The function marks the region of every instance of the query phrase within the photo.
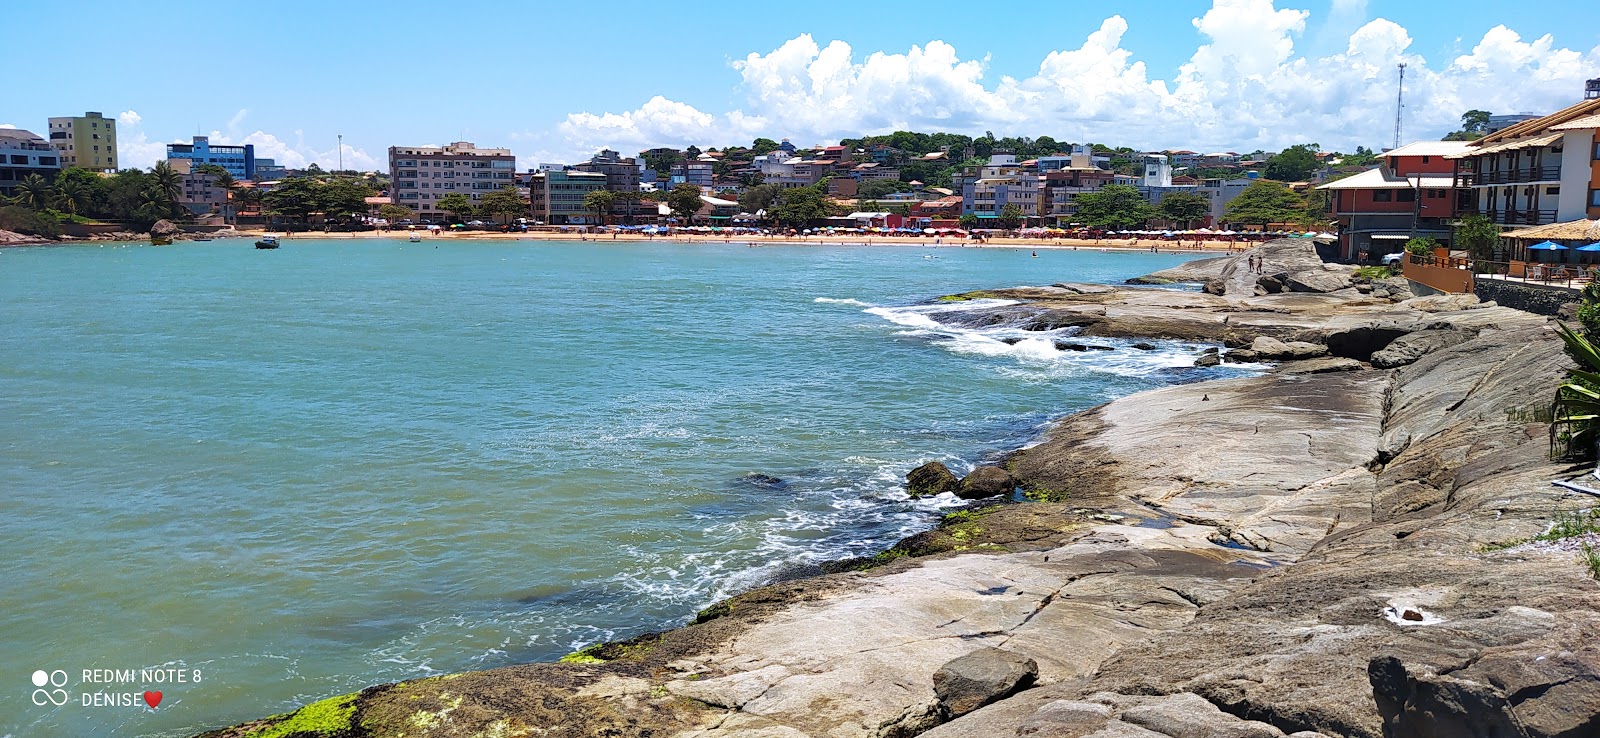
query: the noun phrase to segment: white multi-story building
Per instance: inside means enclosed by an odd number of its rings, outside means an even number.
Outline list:
[[[0,195],[12,195],[16,184],[29,175],[36,174],[48,180],[53,179],[61,169],[60,154],[58,150],[43,139],[29,131],[21,129],[0,129]]]
[[[437,207],[438,200],[449,194],[463,194],[473,201],[481,200],[483,195],[501,188],[514,186],[515,158],[508,148],[477,148],[472,142],[455,142],[441,147],[389,147],[389,160],[391,179],[391,196],[395,204],[411,208],[424,218],[441,217],[446,213]]]

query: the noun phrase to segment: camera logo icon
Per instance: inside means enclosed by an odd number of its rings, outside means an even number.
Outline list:
[[[36,688],[32,694],[33,704],[37,706],[63,706],[68,700],[68,694],[63,688],[69,679],[65,671],[60,670],[46,671],[41,669],[35,671],[32,675],[32,683]]]

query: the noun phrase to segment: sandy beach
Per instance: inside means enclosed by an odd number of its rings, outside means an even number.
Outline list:
[[[1173,252],[1239,252],[1251,247],[1253,243],[1218,240],[1196,241],[1172,241],[1157,239],[998,238],[981,241],[948,237],[910,237],[847,235],[815,235],[787,236],[752,234],[718,234],[686,233],[660,237],[630,233],[606,233],[594,234],[541,231],[508,233],[481,231],[431,233],[426,231],[385,230],[357,232],[309,232],[280,234],[283,241],[298,238],[334,239],[349,238],[407,238],[415,232],[425,241],[481,240],[610,241],[681,243],[725,243],[755,246],[776,245],[851,246],[909,246],[933,248],[987,248],[1080,250],[1085,249]],[[251,230],[240,233],[256,235],[267,231]]]

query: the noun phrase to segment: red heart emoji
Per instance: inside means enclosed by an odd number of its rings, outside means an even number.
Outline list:
[[[153,709],[159,705],[163,696],[160,691],[145,691],[143,694],[143,698],[149,707]]]

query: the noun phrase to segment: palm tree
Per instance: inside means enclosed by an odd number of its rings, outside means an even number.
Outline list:
[[[76,215],[88,205],[89,191],[80,181],[68,179],[57,186],[58,191],[55,201],[57,207],[72,215]]]
[[[182,176],[165,161],[160,161],[152,168],[151,173],[150,187],[162,198],[170,202],[176,202],[182,190]]]
[[[16,192],[13,201],[18,205],[35,210],[42,210],[48,208],[53,199],[54,188],[50,183],[38,174],[29,174],[18,182],[15,188]]]

